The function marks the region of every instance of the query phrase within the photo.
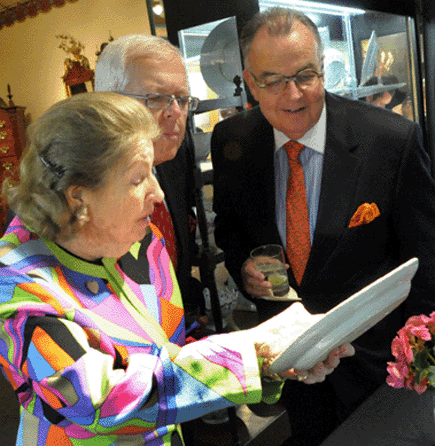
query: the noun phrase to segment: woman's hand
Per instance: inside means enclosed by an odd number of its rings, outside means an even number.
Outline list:
[[[351,356],[355,354],[353,346],[349,344],[345,344],[331,351],[325,360],[317,364],[309,370],[298,370],[292,369],[276,374],[268,374],[268,365],[295,339],[306,330],[322,318],[323,314],[312,315],[305,309],[301,303],[298,302],[293,304],[287,309],[270,319],[247,331],[250,337],[255,343],[256,352],[258,357],[264,358],[263,367],[263,375],[271,377],[273,379],[296,379],[305,383],[310,384],[324,381],[326,376],[331,373],[339,364],[341,358]]]
[[[306,384],[313,384],[325,381],[326,376],[333,372],[335,368],[339,365],[341,358],[349,357],[355,355],[355,350],[353,346],[347,343],[331,351],[326,360],[317,364],[309,370],[299,370],[291,369],[288,371],[282,372],[277,375],[284,379],[295,379]]]

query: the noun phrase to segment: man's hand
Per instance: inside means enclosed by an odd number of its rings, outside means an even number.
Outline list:
[[[254,263],[252,259],[247,259],[244,263],[242,267],[242,278],[245,291],[253,297],[257,298],[261,298],[270,295],[272,286],[269,282],[265,280],[265,276],[254,268]]]

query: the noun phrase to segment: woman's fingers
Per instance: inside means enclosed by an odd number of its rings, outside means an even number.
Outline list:
[[[312,384],[322,382],[325,380],[326,376],[333,372],[340,362],[341,358],[352,356],[355,354],[355,348],[350,344],[343,344],[343,345],[332,351],[326,360],[317,364],[311,370],[296,370],[292,369],[286,373],[287,375],[282,374],[282,378],[292,379],[296,379],[305,383],[306,384]]]
[[[297,381],[305,382],[306,378],[307,380],[309,376],[309,371],[305,370],[300,370],[290,369],[290,370],[279,373],[280,376],[284,379],[299,380]]]
[[[331,352],[328,357],[324,362],[327,367],[331,367],[333,369],[337,367],[339,363],[341,358],[349,357],[354,355],[355,351],[354,347],[350,344],[346,343],[337,348],[332,351]]]

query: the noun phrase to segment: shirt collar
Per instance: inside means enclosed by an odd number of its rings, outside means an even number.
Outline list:
[[[325,150],[326,132],[326,105],[324,104],[321,115],[317,123],[304,135],[299,139],[297,141],[323,155]],[[276,153],[289,139],[285,134],[279,131],[274,128],[275,148]]]

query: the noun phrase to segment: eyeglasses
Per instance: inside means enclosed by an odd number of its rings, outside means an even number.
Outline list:
[[[143,100],[146,106],[153,109],[167,110],[171,105],[173,101],[177,101],[178,104],[181,109],[187,111],[193,111],[197,108],[199,103],[199,99],[194,97],[188,96],[173,96],[164,94],[152,93],[142,95],[119,92],[119,93],[124,95],[130,97],[138,99]]]
[[[301,90],[305,90],[315,86],[319,78],[324,76],[324,73],[319,73],[315,70],[307,69],[299,72],[291,76],[287,76],[280,74],[273,74],[264,76],[261,80],[259,79],[250,71],[253,78],[258,87],[263,88],[270,93],[274,94],[278,94],[282,92],[290,81],[294,81],[295,85]]]

